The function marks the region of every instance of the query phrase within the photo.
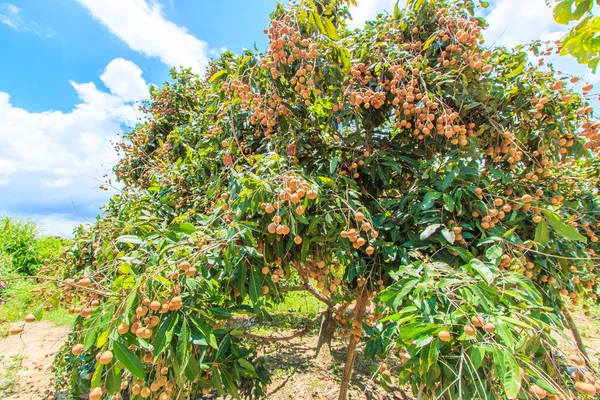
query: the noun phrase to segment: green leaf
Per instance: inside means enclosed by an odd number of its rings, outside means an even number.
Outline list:
[[[448,211],[453,212],[455,208],[455,203],[454,199],[450,196],[444,193],[443,195],[443,199],[445,204],[445,207]]]
[[[429,226],[420,234],[420,239],[423,240],[427,239],[429,237],[443,225],[440,224],[433,224]]]
[[[190,345],[190,331],[188,323],[186,319],[184,319],[181,328],[179,332],[178,337],[176,352],[176,359],[179,366],[182,370],[186,367],[189,359],[190,351],[189,349]]]
[[[336,170],[339,163],[339,159],[336,155],[330,162],[330,168],[329,170],[331,175],[333,175]]]
[[[451,244],[453,244],[455,241],[455,233],[451,230],[447,229],[443,229],[442,232],[441,232],[445,239]]]
[[[471,348],[470,354],[471,362],[473,365],[474,369],[478,369],[482,365],[484,356],[485,356],[485,348],[482,346],[475,346]]]
[[[107,372],[106,377],[106,387],[109,394],[114,394],[120,392],[120,387],[122,379],[121,375],[119,370],[117,370],[117,366],[113,363]]]
[[[484,263],[478,259],[474,258],[469,262],[468,266],[480,275],[486,282],[486,283],[491,284],[496,276],[496,275],[489,266]]]
[[[503,249],[501,245],[499,244],[495,244],[497,245],[492,246],[486,250],[486,257],[490,260],[495,260],[501,257],[503,253]]]
[[[560,24],[567,24],[571,21],[577,19],[573,15],[572,11],[571,11],[574,0],[562,0],[553,8],[553,13],[555,21]]]
[[[587,239],[578,232],[575,228],[564,223],[557,214],[547,210],[542,210],[543,213],[547,221],[557,233],[566,238],[572,240],[579,241],[585,243],[587,242]]]
[[[493,352],[493,356],[496,373],[504,389],[505,395],[510,399],[516,399],[521,389],[521,376],[519,366],[515,359],[507,349],[502,349],[494,347]]]
[[[260,273],[256,270],[252,270],[250,277],[249,292],[250,297],[252,301],[256,302],[261,297],[262,293],[262,288],[261,283],[262,277]]]
[[[543,218],[538,224],[536,229],[534,241],[540,244],[544,247],[548,246],[549,240],[549,233],[546,221]]]
[[[96,347],[99,348],[103,347],[104,345],[107,341],[109,335],[109,331],[105,331],[99,335],[98,336],[96,340]]]
[[[254,367],[251,363],[244,359],[239,359],[237,360],[245,374],[248,376],[254,377],[258,377],[258,375],[257,375]]]
[[[117,242],[122,243],[127,243],[133,245],[139,245],[143,243],[142,239],[140,237],[133,235],[124,235],[117,238]]]
[[[400,15],[399,1],[398,0],[395,4],[393,14],[394,19],[398,19]]]
[[[331,20],[327,18],[323,18],[322,20],[325,30],[326,34],[333,40],[339,40],[339,37],[336,29],[334,25],[331,21]]]
[[[221,80],[228,72],[228,71],[224,69],[222,70],[221,70],[212,75],[209,81],[211,83],[212,83],[217,80]]]
[[[464,262],[469,262],[474,258],[473,254],[469,251],[460,247],[456,246],[448,246],[448,247],[459,255]]]
[[[423,45],[423,50],[426,50],[437,37],[438,35],[437,33],[433,33]]]
[[[100,387],[102,383],[103,364],[99,363],[101,362],[96,362],[94,372],[90,381],[90,385],[92,388],[96,387]]]
[[[161,353],[165,350],[167,346],[171,341],[173,336],[174,330],[177,324],[179,317],[179,313],[170,313],[161,323],[158,330],[154,344],[154,359],[157,360]]]
[[[115,356],[123,365],[126,369],[132,373],[136,378],[140,379],[144,379],[144,369],[142,364],[139,358],[131,351],[124,345],[118,342],[113,342],[113,351]]]

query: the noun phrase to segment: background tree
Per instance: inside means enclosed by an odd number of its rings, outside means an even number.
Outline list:
[[[117,146],[124,155],[114,172],[124,186],[91,229],[81,229],[68,256],[64,282],[52,298],[80,316],[68,344],[57,360],[59,383],[75,393],[90,392],[90,398],[133,396],[183,399],[212,390],[261,398],[269,375],[253,348],[257,342],[285,340],[305,334],[321,320],[320,356],[325,357],[334,331],[349,341],[339,398],[345,400],[359,341],[366,341],[366,356],[382,360],[378,373],[383,386],[390,382],[386,358],[399,355],[404,365],[398,375],[420,398],[523,398],[596,393],[594,375],[565,375],[551,332],[568,324],[570,310],[597,298],[598,126],[583,95],[593,88],[531,67],[524,52],[502,48],[486,49],[480,36],[486,22],[474,16],[473,2],[409,1],[406,8],[368,23],[363,30],[347,30],[348,2],[337,0],[302,0],[298,5],[278,6],[266,31],[270,43],[266,53],[225,54],[211,64],[205,79],[185,71],[173,73],[172,81],[153,91],[145,108],[149,117]],[[266,319],[270,307],[291,291],[305,291],[323,303],[323,310],[301,330],[284,336],[261,336],[245,332],[236,321],[244,314]],[[584,348],[575,363],[586,363]]]

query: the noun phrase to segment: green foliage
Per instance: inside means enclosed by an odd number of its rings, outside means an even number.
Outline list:
[[[266,53],[225,54],[211,65],[206,78],[176,70],[162,88],[154,87],[145,108],[150,118],[131,132],[120,146],[124,154],[115,171],[125,188],[107,204],[94,227],[78,229],[56,298],[78,316],[71,340],[56,362],[59,386],[79,395],[101,385],[113,392],[121,379],[124,397],[157,388],[159,397],[190,398],[214,390],[220,395],[264,397],[269,377],[254,347],[261,338],[240,330],[240,320],[278,321],[269,314],[285,306],[289,293],[309,294],[336,316],[335,329],[353,343],[364,338],[368,357],[383,360],[395,352],[405,361],[398,377],[425,398],[524,398],[534,384],[551,393],[566,394],[573,385],[555,354],[551,330],[563,328],[562,310],[597,298],[598,209],[598,123],[592,119],[585,98],[527,62],[527,54],[517,49],[484,49],[480,43],[483,21],[474,17],[473,3],[415,1],[352,32],[346,29],[347,1],[304,1],[292,7],[277,6],[269,28],[270,44]],[[358,320],[343,313],[350,303],[367,297],[372,306],[368,317]],[[115,369],[97,364],[96,354],[111,350]],[[69,347],[81,343],[85,353],[72,356]]]
[[[600,60],[600,37],[598,37],[600,30],[600,18],[594,15],[594,7],[600,5],[599,1],[587,0],[553,0],[548,2],[554,6],[553,10],[555,21],[560,24],[564,24],[575,23],[561,40],[563,54],[569,54],[576,58],[579,63],[586,64],[595,72]]]
[[[45,236],[41,235],[39,229],[33,222],[4,217],[0,217],[0,259],[2,260],[0,264],[0,273],[5,276],[14,274],[21,275],[34,275],[38,273],[45,260],[54,259],[58,256],[63,249],[66,243],[63,239]]]

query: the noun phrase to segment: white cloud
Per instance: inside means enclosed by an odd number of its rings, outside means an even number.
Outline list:
[[[72,233],[75,228],[81,224],[92,222],[81,217],[75,217],[69,214],[54,213],[56,214],[42,215],[32,215],[27,218],[36,223],[41,229],[43,234],[50,235],[55,235],[65,237],[72,237]]]
[[[122,58],[118,58],[111,61],[105,69],[103,74],[99,77],[102,81],[111,92],[125,101],[139,101],[148,96],[148,87],[145,81],[142,77],[142,70],[134,63]]]
[[[76,0],[89,10],[92,16],[108,28],[111,32],[122,40],[132,49],[150,57],[157,57],[167,65],[175,67],[191,67],[196,73],[203,73],[208,62],[208,47],[207,43],[198,39],[189,33],[183,28],[166,19],[159,4],[155,2],[149,2],[145,0]]]
[[[367,20],[374,20],[377,15],[385,11],[390,12],[394,9],[394,5],[396,4],[396,0],[359,0],[356,7],[351,7],[350,10],[353,20],[347,22],[350,29],[362,28]],[[404,7],[405,1],[401,0],[398,7]]]
[[[68,178],[64,178],[49,180],[51,179],[42,178],[41,181],[42,185],[46,186],[47,187],[67,187],[72,181],[72,179]]]
[[[545,0],[496,0],[492,2],[487,14],[485,17],[489,24],[489,28],[484,32],[484,36],[488,45],[502,45],[513,46],[526,43],[545,37],[555,37],[557,33],[565,30],[565,27],[557,24],[554,21],[551,8],[546,5]]]
[[[53,37],[55,32],[50,27],[31,21],[25,21],[21,16],[21,9],[13,4],[9,3],[0,3],[0,23],[8,26],[17,31],[23,31],[30,32],[43,37]]]
[[[498,45],[512,46],[530,43],[535,40],[550,41],[555,41],[561,38],[567,30],[566,26],[557,24],[554,20],[552,9],[546,4],[545,0],[493,0],[485,18],[489,24],[489,28],[483,32],[487,46]],[[575,59],[570,56],[560,56],[554,55],[546,58],[546,62],[551,62],[556,70],[579,77],[591,82],[596,82],[600,80],[600,75],[591,73],[589,67],[577,63]],[[531,58],[535,63],[537,59],[531,54]]]
[[[3,188],[0,198],[0,207],[12,215],[30,216],[34,214],[61,214],[80,213],[84,215],[97,215],[99,206],[115,191],[104,192],[97,188],[104,182],[103,175],[110,173],[118,158],[112,143],[119,140],[125,126],[133,127],[141,116],[137,105],[130,100],[141,97],[141,87],[146,85],[141,76],[137,75],[137,66],[119,61],[116,65],[126,65],[124,76],[136,76],[143,81],[137,83],[138,89],[116,87],[119,78],[114,70],[105,71],[110,92],[100,91],[94,83],[71,83],[80,100],[70,112],[50,111],[35,113],[13,106],[7,93],[0,92],[0,176]]]

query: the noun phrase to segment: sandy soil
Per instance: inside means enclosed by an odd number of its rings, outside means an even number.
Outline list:
[[[316,362],[313,358],[317,337],[313,335],[303,338],[298,338],[290,342],[270,344],[259,349],[266,361],[266,366],[272,374],[272,383],[268,386],[267,398],[271,400],[323,400],[336,398],[345,358],[344,350],[345,342],[333,341],[333,360],[329,362]],[[8,400],[17,399],[46,399],[52,382],[51,366],[53,357],[59,349],[68,334],[68,327],[56,327],[46,322],[28,324],[22,334],[0,339],[0,380],[7,375],[7,367],[19,375],[11,395],[0,391],[0,398]],[[394,386],[388,394],[380,388],[370,368],[375,365],[363,359],[359,353],[349,395],[352,400],[413,400],[410,389]],[[588,351],[593,365],[600,365],[600,318],[590,319],[578,313],[574,318],[588,347]],[[576,353],[569,334],[568,335],[559,339],[565,355],[569,356]],[[398,365],[389,362],[393,377],[397,375]]]
[[[346,342],[334,341],[332,354],[333,358],[331,362],[316,362],[313,357],[318,339],[315,335],[285,343],[273,344],[261,350],[266,360],[266,366],[272,373],[272,382],[268,388],[268,399],[279,400],[301,400],[316,399],[321,400],[337,398],[339,386],[345,360],[345,350]],[[349,398],[355,400],[360,399],[385,400],[400,399],[405,400],[412,399],[410,389],[394,386],[388,394],[379,386],[370,367],[376,365],[363,359],[360,347],[349,392]],[[397,375],[397,364],[388,365],[392,371],[392,376]],[[397,379],[392,379],[393,383],[397,383]]]
[[[66,339],[69,330],[67,326],[57,327],[47,322],[29,323],[20,335],[10,336],[0,340],[0,377],[6,378],[14,372],[19,376],[11,394],[0,392],[0,397],[5,400],[20,399],[44,399],[46,391],[52,387],[52,375],[50,369],[54,356]]]

